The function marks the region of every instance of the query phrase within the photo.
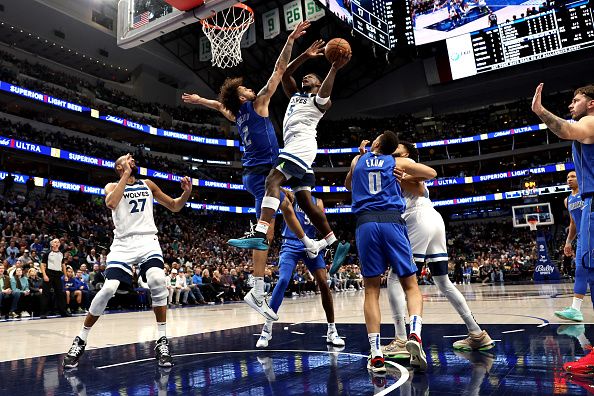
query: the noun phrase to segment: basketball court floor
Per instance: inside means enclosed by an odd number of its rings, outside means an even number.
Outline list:
[[[451,343],[465,335],[466,329],[453,309],[434,286],[421,286],[425,298],[423,341],[429,364],[426,374],[412,373],[404,361],[393,364],[385,376],[370,375],[365,366],[369,347],[363,317],[363,291],[353,291],[334,294],[337,327],[347,346],[340,350],[325,344],[326,325],[319,295],[286,299],[280,311],[280,321],[275,326],[269,348],[257,351],[255,346],[262,324],[261,317],[243,303],[172,309],[168,313],[168,334],[176,365],[169,369],[159,369],[152,356],[156,331],[152,311],[108,314],[101,318],[90,335],[87,350],[78,369],[64,372],[60,363],[82,323],[83,317],[0,321],[0,332],[6,341],[0,355],[0,394],[105,395],[332,395],[444,395],[453,394],[476,395],[539,394],[576,395],[587,394],[594,385],[562,375],[562,363],[583,357],[585,353],[577,339],[581,334],[594,340],[594,316],[588,296],[584,302],[584,324],[562,322],[553,315],[553,311],[571,304],[572,288],[568,283],[534,285],[459,285],[477,319],[498,343],[490,352],[459,353],[452,350]],[[386,344],[394,333],[385,288],[381,297],[383,316],[382,335]]]

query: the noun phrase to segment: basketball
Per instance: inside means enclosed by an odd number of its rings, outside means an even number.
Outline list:
[[[329,62],[332,63],[336,61],[341,54],[346,53],[351,53],[351,48],[349,43],[345,40],[341,38],[334,38],[328,42],[325,48],[325,55]]]

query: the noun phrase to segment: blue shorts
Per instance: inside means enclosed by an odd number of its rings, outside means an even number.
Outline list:
[[[584,199],[584,206],[582,210],[582,214],[580,228],[578,236],[579,258],[576,250],[576,269],[578,265],[582,265],[586,268],[590,269],[594,269],[594,256],[593,252],[594,248],[594,213],[592,213],[592,197],[588,197]]]
[[[413,275],[417,272],[417,267],[414,261],[406,228],[403,224],[387,223],[367,222],[358,226],[356,230],[356,242],[363,276],[368,278],[382,275],[390,267],[399,277],[404,278]]]
[[[260,218],[262,200],[265,195],[265,182],[267,175],[259,174],[244,174],[242,180],[245,188],[248,192],[254,196],[255,200],[255,206],[256,214],[257,218]]]
[[[306,254],[304,245],[299,241],[283,239],[279,260],[279,266],[282,267],[289,264],[294,270],[299,260],[303,261],[308,269],[312,274],[319,269],[326,269],[326,264],[324,260],[324,251],[321,251],[316,258],[310,259]]]

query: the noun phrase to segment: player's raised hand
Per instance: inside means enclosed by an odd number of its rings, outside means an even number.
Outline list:
[[[195,104],[199,104],[202,102],[200,102],[202,98],[198,94],[194,94],[184,93],[181,97],[184,103]]]
[[[325,41],[321,39],[317,39],[304,53],[308,58],[314,58],[324,56],[325,46]]]
[[[301,37],[306,34],[306,29],[307,29],[311,26],[311,22],[310,22],[306,20],[301,22],[300,22],[289,36],[289,39],[294,40],[295,40]]]
[[[191,178],[187,177],[182,178],[181,181],[181,187],[184,192],[191,192],[192,188],[192,183]]]
[[[332,63],[332,67],[336,70],[338,70],[342,68],[347,64],[348,64],[352,56],[352,53],[341,53],[337,60]]]
[[[129,176],[132,172],[132,166],[134,159],[133,159],[131,154],[129,152],[125,157],[124,161],[122,163],[123,173]]]
[[[532,110],[535,114],[540,115],[544,110],[544,108],[542,104],[542,95],[543,83],[541,83],[537,86],[532,102]]]
[[[367,150],[366,149],[367,145],[371,142],[368,140],[363,140],[360,144],[359,149],[358,147],[359,152],[361,155],[365,154]]]
[[[396,166],[393,169],[393,175],[397,177],[398,182],[401,182],[405,175],[405,173],[403,169]]]

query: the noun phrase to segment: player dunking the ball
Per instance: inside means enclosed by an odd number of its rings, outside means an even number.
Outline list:
[[[423,302],[416,276],[417,268],[414,262],[405,222],[402,216],[405,209],[405,203],[399,183],[393,172],[396,166],[413,177],[428,179],[435,177],[436,173],[432,168],[400,158],[394,158],[392,154],[398,148],[398,138],[392,131],[386,131],[374,140],[371,147],[371,152],[356,156],[353,160],[344,186],[352,192],[352,210],[356,217],[356,239],[363,277],[365,278],[365,293],[364,312],[371,352],[367,368],[377,373],[386,371],[382,349],[380,343],[380,329],[381,317],[379,301],[381,275],[390,267],[401,283],[404,290],[410,316],[410,335],[404,346],[410,355],[410,362],[413,367],[422,371],[427,367],[426,357],[422,348],[421,335]]]
[[[265,193],[265,178],[277,160],[279,148],[275,131],[269,116],[269,103],[280,82],[289,62],[294,41],[305,34],[310,25],[307,20],[298,25],[290,35],[277,61],[273,72],[267,83],[257,94],[252,90],[244,86],[241,78],[227,78],[220,89],[219,100],[212,100],[203,98],[196,94],[184,94],[182,98],[184,102],[201,105],[217,110],[230,121],[235,123],[245,148],[242,159],[243,171],[243,183],[247,191],[254,196],[257,217],[261,217],[261,208]],[[269,307],[264,290],[264,275],[268,251],[260,249],[253,249],[253,256],[255,285],[245,297],[244,301],[267,319],[274,321],[278,320],[278,315]],[[303,242],[311,257],[317,256],[319,250],[318,243],[309,239],[302,230],[290,204],[281,206],[285,220],[299,239]],[[272,240],[274,226],[269,233],[264,234],[265,240]],[[246,234],[253,235],[253,231]],[[275,220],[272,216],[271,223]]]
[[[456,310],[468,328],[468,337],[462,340],[456,341],[453,346],[456,350],[486,350],[494,347],[494,343],[486,331],[482,330],[474,318],[463,295],[451,282],[448,275],[448,258],[445,225],[441,216],[434,208],[423,179],[406,175],[401,179],[401,186],[406,203],[406,209],[403,215],[407,228],[414,259],[419,269],[427,262],[433,278],[439,290]],[[395,323],[396,338],[383,349],[385,356],[393,358],[407,358],[405,321],[406,309],[404,301],[404,292],[400,283],[392,271],[388,278],[388,287],[389,299]],[[416,162],[411,158],[418,158],[418,151],[412,143],[401,141],[395,154],[403,162]]]
[[[546,124],[550,131],[562,139],[573,141],[572,151],[579,192],[584,203],[581,215],[580,226],[578,233],[580,252],[576,257],[576,267],[583,266],[588,272],[588,282],[592,291],[594,284],[594,219],[592,215],[592,202],[594,195],[594,85],[590,85],[576,89],[573,98],[569,106],[570,113],[574,123],[565,120],[553,114],[542,105],[542,92],[543,86],[541,82],[536,89],[532,104],[532,111]],[[589,354],[575,362],[564,363],[564,369],[571,374],[583,374],[592,375],[594,371],[594,350]],[[594,293],[591,298],[594,300]]]
[[[266,178],[266,194],[262,201],[262,208],[255,234],[241,238],[228,240],[230,245],[242,248],[267,250],[266,236],[273,227],[271,223],[275,216],[280,204],[281,185],[287,182],[292,187],[299,205],[308,216],[312,223],[324,236],[319,246],[320,250],[328,246],[336,249],[334,256],[334,264],[338,266],[346,257],[350,244],[340,244],[331,229],[323,211],[312,202],[311,189],[315,184],[315,176],[312,168],[317,152],[317,125],[331,105],[330,97],[337,72],[350,61],[351,52],[341,53],[333,63],[324,81],[312,73],[305,75],[302,80],[302,91],[299,90],[292,74],[306,61],[323,55],[324,41],[318,40],[304,52],[290,63],[282,78],[283,88],[290,100],[283,122],[283,131],[284,149],[280,154],[275,166]]]
[[[157,322],[158,338],[155,348],[156,356],[159,366],[168,367],[173,365],[166,335],[166,318],[168,293],[162,252],[157,235],[158,231],[153,218],[153,199],[172,212],[179,212],[185,205],[191,193],[192,188],[191,179],[185,176],[181,181],[182,195],[174,199],[163,192],[153,181],[136,179],[138,169],[132,156],[128,154],[117,159],[115,163],[115,171],[121,177],[117,183],[109,183],[105,188],[105,204],[112,212],[114,227],[114,237],[107,259],[104,285],[94,298],[79,334],[75,339],[63,362],[64,368],[74,368],[78,366],[79,361],[85,350],[88,335],[92,327],[103,313],[109,301],[115,294],[121,282],[131,286],[133,278],[132,265],[138,266],[140,276],[149,286],[153,308]]]

